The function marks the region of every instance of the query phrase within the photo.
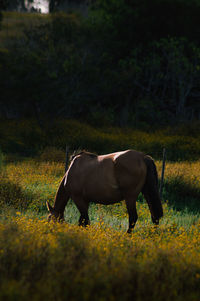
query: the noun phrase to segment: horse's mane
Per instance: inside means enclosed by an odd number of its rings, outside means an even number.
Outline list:
[[[78,150],[79,151],[74,151],[70,158],[70,161],[72,161],[76,156],[84,154],[89,156],[93,158],[97,157],[97,155],[93,153],[83,150],[82,151]]]

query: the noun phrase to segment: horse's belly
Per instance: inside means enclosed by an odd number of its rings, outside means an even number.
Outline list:
[[[105,200],[94,200],[96,201],[93,200],[89,202],[100,204],[107,205],[111,205],[117,203],[118,203],[122,200],[120,199],[116,199],[112,200],[114,199],[110,200],[112,199],[109,199]]]
[[[84,198],[91,202],[99,203],[104,204],[113,204],[117,202],[121,201],[121,194],[118,188],[113,189],[109,190],[105,188],[99,189],[98,190],[97,187],[92,192],[91,190],[89,191],[85,190],[84,193]]]

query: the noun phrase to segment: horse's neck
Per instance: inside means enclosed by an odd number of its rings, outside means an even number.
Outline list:
[[[54,203],[54,207],[55,211],[59,213],[63,213],[67,202],[67,196],[66,191],[64,185],[65,178],[64,176],[61,182],[57,191]]]

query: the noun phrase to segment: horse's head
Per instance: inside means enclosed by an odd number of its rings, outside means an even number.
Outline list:
[[[63,214],[62,214],[58,212],[50,205],[48,201],[46,203],[48,211],[49,211],[48,220],[49,223],[52,219],[54,222],[57,221],[61,222],[65,219],[64,218]]]

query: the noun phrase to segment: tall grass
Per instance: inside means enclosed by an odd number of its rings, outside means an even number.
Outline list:
[[[187,231],[182,227],[177,228],[177,225],[162,225],[158,228],[147,225],[143,226],[131,236],[107,227],[101,222],[85,229],[69,224],[48,224],[45,220],[21,216],[20,212],[16,212],[16,217],[12,216],[0,221],[0,298],[8,300],[65,300],[149,300],[153,301],[166,300],[200,300],[200,251],[199,247],[200,231],[200,225],[199,221]]]
[[[45,122],[42,128],[37,124],[36,120],[23,120],[19,121],[7,120],[0,120],[0,130],[2,134],[0,138],[0,143],[3,151],[7,153],[13,153],[13,152],[27,156],[39,155],[44,148],[49,147],[65,150],[67,144],[71,151],[78,149],[86,149],[98,153],[105,153],[132,148],[149,154],[158,159],[162,159],[162,150],[164,146],[167,150],[167,159],[175,161],[178,160],[197,160],[200,156],[200,143],[199,128],[198,124],[188,132],[183,130],[177,129],[177,134],[175,128],[173,136],[171,133],[171,128],[160,130],[149,131],[134,129],[127,129],[102,127],[96,128],[81,122],[73,120],[60,120],[49,123]],[[196,130],[197,134],[191,137],[189,133]]]
[[[52,204],[60,181],[64,173],[64,163],[46,162],[30,159],[16,163],[7,163],[1,173],[0,190],[0,200],[1,206],[8,205],[13,205],[17,210],[29,209],[41,214],[46,213],[46,201],[49,200]],[[166,166],[163,198],[166,202],[165,215],[162,221],[163,224],[175,223],[180,226],[185,225],[190,226],[198,218],[200,210],[199,200],[200,194],[200,185],[199,176],[200,162],[197,161],[192,163],[186,162],[173,163],[167,162]],[[109,206],[92,205],[90,209],[90,215],[92,223],[98,220],[98,218],[105,219],[105,223],[117,229],[123,229],[125,232],[127,225],[127,216],[125,204],[123,203]],[[151,223],[149,210],[145,207],[145,202],[141,194],[138,201],[139,219],[139,223]],[[79,217],[79,212],[71,201],[67,206],[65,215],[68,222],[76,224]],[[158,173],[161,174],[161,162],[157,160]],[[170,213],[170,219],[166,213],[171,207],[173,214]]]
[[[181,202],[181,192],[185,186],[190,187],[187,194],[187,203],[193,196],[196,204],[199,200],[200,182],[193,179],[198,179],[199,162],[192,162],[166,163],[166,174],[165,197],[168,192],[168,200],[163,203],[164,215],[158,228],[152,225],[148,207],[141,194],[137,203],[138,221],[132,235],[127,235],[128,219],[125,202],[108,206],[91,204],[89,211],[91,225],[85,229],[77,227],[79,213],[74,203],[70,200],[65,211],[65,220],[64,224],[47,223],[47,211],[45,205],[46,200],[53,202],[56,190],[64,173],[64,163],[46,162],[44,153],[41,161],[30,159],[14,163],[6,163],[0,174],[0,294],[0,300],[96,300],[114,300],[159,301],[166,300],[183,301],[200,300],[200,210],[192,211],[190,206],[176,207],[176,202]],[[171,201],[172,192],[177,178],[181,186],[176,191],[176,198]],[[156,161],[159,173],[161,169],[161,162]]]

